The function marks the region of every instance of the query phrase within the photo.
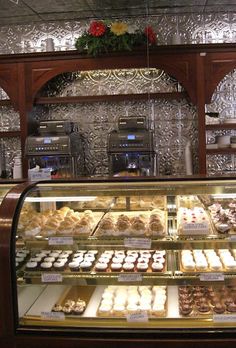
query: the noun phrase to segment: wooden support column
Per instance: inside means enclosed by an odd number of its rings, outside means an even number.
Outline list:
[[[19,112],[20,119],[21,139],[22,160],[23,168],[23,177],[27,179],[28,173],[28,165],[27,160],[25,157],[25,143],[27,135],[27,113],[26,86],[26,78],[25,63],[21,62],[23,63],[18,63],[18,76],[19,86],[18,90]]]
[[[199,173],[204,174],[206,174],[206,143],[205,120],[205,71],[204,66],[205,58],[207,53],[205,52],[200,52],[199,54],[198,52],[196,59],[197,59],[196,64],[197,70],[196,68],[197,78],[197,92],[196,90],[197,98],[197,103],[198,123],[198,143],[199,169]]]

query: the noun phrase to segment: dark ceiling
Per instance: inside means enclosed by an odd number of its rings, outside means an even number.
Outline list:
[[[38,22],[42,22],[58,20],[76,20],[88,18],[113,18],[165,14],[197,13],[216,12],[236,12],[236,0],[181,0],[177,1],[173,0],[89,0],[13,0],[0,0],[0,25],[23,24]]]

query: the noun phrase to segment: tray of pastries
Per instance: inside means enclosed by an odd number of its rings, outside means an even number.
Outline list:
[[[192,273],[201,272],[236,272],[236,249],[208,249],[204,250],[198,249],[193,250],[182,250],[180,253],[180,271],[185,272]]]
[[[46,236],[44,237],[53,236],[88,236],[92,234],[94,230],[104,213],[102,212],[94,212],[90,210],[86,210],[82,212],[75,211],[70,208],[65,206],[59,209],[53,211],[49,210],[41,212],[34,212],[29,215],[25,216],[26,214],[20,215],[19,224],[18,228],[23,238],[27,239],[37,236]]]
[[[231,201],[233,202],[229,202],[215,203],[208,206],[208,210],[215,229],[217,233],[223,234],[227,233],[228,234],[236,234],[236,201]]]
[[[166,236],[167,232],[167,212],[160,209],[155,209],[151,211],[143,211],[121,212],[111,212],[104,215],[99,224],[94,234],[95,236],[104,237],[116,237],[127,236],[131,237],[144,236],[148,237],[157,236]]]
[[[66,314],[64,315],[76,316],[81,315],[83,314],[92,295],[95,289],[95,287],[91,286],[87,287],[79,286],[72,286],[67,289],[53,306],[51,310],[53,312],[60,312]]]
[[[94,271],[98,273],[103,272],[130,272],[128,273],[137,272],[143,272],[147,273],[158,272],[163,275],[167,270],[166,251],[164,250],[105,250],[98,258],[94,266]]]
[[[75,210],[87,210],[85,209],[94,210],[105,210],[109,209],[112,204],[113,204],[115,200],[114,197],[106,196],[97,196],[86,201],[70,202],[70,207]]]
[[[208,286],[210,287],[202,286],[179,286],[178,288],[179,312],[181,316],[186,317],[194,317],[211,316],[215,314],[231,314],[236,313],[236,286],[226,286],[221,286],[216,287]]]
[[[125,317],[129,314],[131,314],[142,311],[145,311],[150,318],[165,317],[167,314],[167,295],[166,286],[107,286],[102,295],[97,312],[97,316],[102,317]]]
[[[115,199],[115,203],[113,207],[114,210],[121,209],[126,209],[129,207],[133,210],[150,210],[158,208],[159,209],[164,209],[164,211],[167,207],[167,200],[166,196],[162,195],[159,196],[155,195],[149,195],[147,196],[136,196],[122,197],[118,197]]]
[[[47,272],[52,271],[56,272],[71,273],[85,272],[89,273],[114,272],[158,272],[163,275],[167,270],[166,252],[163,250],[155,250],[150,251],[144,250],[105,250],[99,253],[97,250],[79,250],[75,251],[69,250],[41,250],[32,255],[25,266],[25,272],[29,273],[36,272]]]
[[[69,250],[41,250],[34,253],[28,261],[25,266],[25,272],[46,272],[50,271],[59,272],[90,272],[93,268],[94,265],[97,258],[98,252],[97,250],[79,250],[75,251]]]

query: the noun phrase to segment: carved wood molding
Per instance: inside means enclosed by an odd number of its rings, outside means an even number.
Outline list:
[[[218,85],[223,78],[229,73],[235,69],[236,69],[236,52],[228,52],[226,53],[210,53],[206,55],[205,62],[205,82],[206,90],[205,95],[206,103],[210,103],[212,98],[212,96]]]
[[[14,108],[14,109],[18,110],[19,104],[18,87],[19,89],[18,82],[18,74],[17,65],[15,64],[0,64],[0,85],[2,89],[6,92],[9,97]]]

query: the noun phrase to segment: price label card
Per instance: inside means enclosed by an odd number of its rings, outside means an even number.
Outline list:
[[[148,322],[148,315],[146,311],[137,311],[137,312],[126,315],[128,316],[126,317],[128,322]]]
[[[216,322],[236,322],[236,314],[217,314],[213,315],[213,321]]]
[[[232,235],[229,237],[230,241],[236,241],[236,235]]]
[[[65,314],[61,312],[41,312],[41,319],[46,320],[54,320],[61,321],[65,320]]]
[[[48,244],[51,245],[73,245],[74,242],[73,237],[71,237],[67,236],[69,237],[50,237],[48,241]]]
[[[204,274],[200,274],[200,281],[224,281],[224,275],[221,273],[202,273]]]
[[[43,273],[41,276],[41,280],[43,283],[47,283],[62,282],[63,278],[61,274],[49,273]]]
[[[150,249],[151,247],[151,239],[147,238],[125,238],[124,241],[124,246],[128,248],[146,249]]]
[[[207,222],[204,222],[200,223],[187,223],[183,225],[183,233],[189,234],[187,233],[189,233],[197,235],[200,234],[208,234],[209,226]]]
[[[120,274],[118,277],[118,281],[121,282],[141,282],[142,280],[142,275],[137,273],[138,274]]]

